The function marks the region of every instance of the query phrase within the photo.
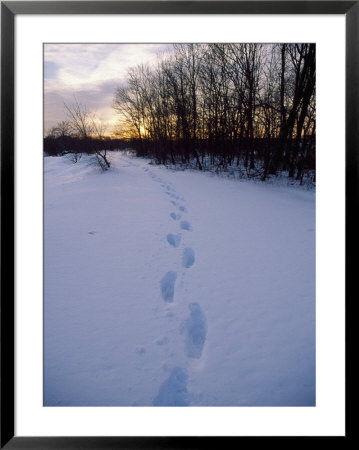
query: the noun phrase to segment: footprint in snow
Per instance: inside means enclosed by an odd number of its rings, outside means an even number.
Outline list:
[[[184,330],[186,335],[185,348],[186,353],[189,358],[193,358],[198,359],[201,357],[207,334],[207,328],[206,319],[202,310],[198,303],[192,303],[188,306],[191,312],[189,317],[184,324]]]
[[[171,372],[169,377],[162,384],[157,395],[153,401],[153,406],[189,406],[189,395],[187,389],[188,374],[182,369],[176,366]]]
[[[180,225],[181,229],[189,231],[192,231],[192,227],[190,223],[187,221],[181,221]]]
[[[191,248],[185,248],[183,253],[183,257],[182,261],[183,267],[188,268],[189,268],[194,264],[195,260],[195,253],[193,249]]]
[[[172,234],[168,234],[167,236],[167,240],[170,245],[176,248],[178,248],[181,242],[181,234],[176,235]]]
[[[179,210],[183,212],[187,212],[187,210],[185,206],[181,205],[179,206]]]
[[[174,220],[178,220],[182,217],[181,216],[180,214],[177,214],[173,212],[170,214],[170,217]]]
[[[88,233],[88,234],[93,235],[98,234],[98,232],[96,231],[91,231],[89,232]]]
[[[160,285],[162,297],[165,302],[173,302],[174,294],[175,283],[177,278],[177,273],[173,271],[168,271],[161,280]]]

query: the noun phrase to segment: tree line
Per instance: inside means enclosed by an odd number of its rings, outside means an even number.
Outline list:
[[[78,162],[81,158],[82,154],[93,154],[100,168],[105,171],[110,168],[110,160],[108,157],[108,151],[119,150],[121,147],[125,149],[128,144],[119,139],[115,139],[105,136],[105,128],[104,123],[100,120],[85,106],[79,103],[75,96],[73,104],[64,104],[64,107],[67,119],[60,122],[55,126],[51,128],[44,139],[44,151],[47,155],[52,156],[63,155],[68,154],[74,163]]]
[[[111,166],[107,151],[123,148],[133,148],[138,156],[151,158],[155,163],[188,166],[203,170],[227,171],[231,167],[243,176],[260,177],[263,181],[270,175],[285,174],[302,182],[305,176],[315,182],[315,149],[316,115],[315,93],[316,75],[316,55],[315,44],[174,44],[172,50],[153,65],[139,65],[129,70],[127,79],[115,92],[112,106],[118,114],[117,139],[106,137],[103,123],[76,99],[71,105],[64,104],[66,119],[51,129],[44,141],[44,150],[48,155],[70,153],[75,163],[83,153],[93,153],[101,167],[105,170]]]
[[[284,171],[300,180],[305,176],[315,176],[315,44],[175,44],[171,53],[154,65],[138,65],[130,70],[126,84],[118,88],[112,105],[118,114],[122,135],[130,139],[139,156],[151,157],[158,164],[192,164],[201,170],[209,166],[224,169],[234,165],[243,168],[248,175],[259,176],[264,180],[269,175]]]

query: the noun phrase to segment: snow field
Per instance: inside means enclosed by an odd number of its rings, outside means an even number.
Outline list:
[[[109,172],[101,173],[84,157],[75,165],[63,158],[45,158],[45,273],[44,326],[45,405],[61,406],[313,406],[315,402],[315,195],[310,192],[222,179],[195,172],[175,172],[149,165],[147,161],[113,153],[111,157],[113,164]]]

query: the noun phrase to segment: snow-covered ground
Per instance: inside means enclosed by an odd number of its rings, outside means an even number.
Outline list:
[[[194,171],[172,171],[120,153],[112,153],[112,169],[105,173],[89,164],[89,157],[84,157],[75,165],[64,157],[46,157],[44,162],[45,178],[45,248],[44,405],[58,406],[315,406],[315,193],[293,188],[277,187],[263,183],[233,181]]]

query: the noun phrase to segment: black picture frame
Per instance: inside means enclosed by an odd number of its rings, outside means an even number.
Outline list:
[[[67,437],[27,437],[14,435],[15,416],[14,397],[14,285],[15,281],[14,264],[14,130],[14,60],[15,56],[14,25],[15,16],[19,14],[281,14],[336,14],[345,15],[346,21],[346,211],[346,311],[348,310],[349,293],[353,292],[356,269],[353,257],[358,239],[358,220],[355,213],[358,205],[358,197],[359,101],[359,1],[182,1],[148,1],[9,1],[1,2],[1,225],[1,438],[0,447],[8,449],[67,449],[88,448],[95,449],[166,448],[207,448],[211,445],[228,447],[240,444],[248,437]],[[348,378],[346,384],[346,434],[342,438],[350,437]],[[350,342],[348,322],[349,316],[346,312],[346,343]],[[289,438],[284,438],[283,444],[287,446]],[[347,358],[345,371],[349,374]]]

